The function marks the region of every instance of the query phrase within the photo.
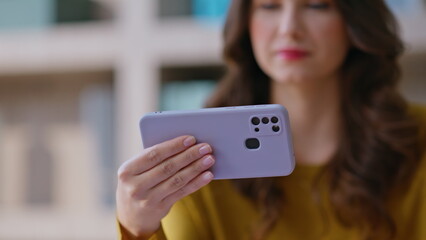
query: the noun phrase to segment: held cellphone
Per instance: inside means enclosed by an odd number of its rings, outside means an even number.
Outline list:
[[[295,167],[295,163],[290,132],[289,121],[287,110],[283,106],[276,104],[269,104],[265,105],[258,105],[231,107],[211,108],[183,111],[166,111],[150,113],[143,116],[140,121],[140,128],[144,147],[146,148],[182,135],[193,135],[199,143],[204,142],[212,146],[215,163],[211,170],[214,175],[214,179],[228,179],[285,176],[290,174]]]

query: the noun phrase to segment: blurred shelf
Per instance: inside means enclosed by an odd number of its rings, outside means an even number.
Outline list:
[[[174,65],[178,66],[189,65],[217,64],[221,62],[221,50],[222,46],[221,33],[221,24],[217,22],[206,22],[198,21],[189,17],[185,17],[179,18],[159,21],[154,29],[153,35],[154,41],[152,42],[153,46],[153,53],[159,60],[162,65]]]
[[[96,22],[98,23],[68,24],[59,25],[49,29],[41,30],[9,32],[0,33],[0,74],[20,74],[54,72],[78,70],[78,71],[111,69],[115,60],[117,51],[117,38],[115,34],[113,23],[109,22]]]
[[[120,51],[120,38],[113,23],[87,23],[85,24],[71,24],[61,25],[50,29],[34,31],[25,31],[9,33],[0,33],[0,51],[2,55],[0,59],[0,75],[54,72],[76,70],[80,71],[112,69]],[[147,48],[149,53],[162,64],[171,65],[178,65],[219,63],[221,58],[221,32],[219,24],[209,23],[203,23],[187,18],[159,22],[151,35],[153,40]]]

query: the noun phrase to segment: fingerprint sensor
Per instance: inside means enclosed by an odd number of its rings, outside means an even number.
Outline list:
[[[245,144],[248,149],[258,149],[260,147],[260,143],[258,139],[256,138],[248,138],[247,140],[246,138]]]

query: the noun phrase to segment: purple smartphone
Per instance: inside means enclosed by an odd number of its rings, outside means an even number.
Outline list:
[[[215,164],[211,169],[215,179],[228,179],[284,176],[288,175],[293,171],[295,164],[287,110],[283,106],[276,104],[269,104],[265,105],[259,105],[232,107],[213,108],[185,111],[168,111],[149,113],[142,117],[140,121],[140,128],[144,147],[147,148],[167,140],[183,135],[192,135],[196,137],[197,141],[209,143],[213,149],[213,154],[216,160]]]

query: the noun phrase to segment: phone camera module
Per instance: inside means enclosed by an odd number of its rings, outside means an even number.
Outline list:
[[[276,125],[275,124],[272,128],[272,129],[274,132],[278,132],[280,129],[280,127]]]
[[[254,125],[259,125],[260,121],[261,120],[257,117],[253,117],[251,120],[251,123]]]
[[[269,123],[269,118],[265,117],[262,118],[262,123],[267,124]]]
[[[271,122],[275,124],[278,123],[278,118],[274,116],[274,117],[271,118]]]

